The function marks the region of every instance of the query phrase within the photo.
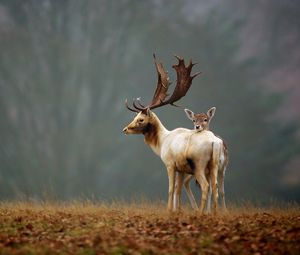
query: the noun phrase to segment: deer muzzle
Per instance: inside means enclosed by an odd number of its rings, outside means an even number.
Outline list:
[[[133,134],[138,133],[135,131],[137,131],[135,127],[133,127],[130,125],[126,126],[123,130],[123,133],[126,134]]]
[[[123,127],[123,133],[127,134],[128,132],[128,128],[127,125],[124,129]]]

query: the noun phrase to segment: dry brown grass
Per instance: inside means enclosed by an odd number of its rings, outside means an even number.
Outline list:
[[[239,207],[229,207],[229,212],[220,214],[216,217],[208,215],[201,216],[186,207],[182,212],[170,214],[165,209],[165,203],[150,204],[145,202],[127,204],[117,202],[113,204],[82,202],[54,203],[5,202],[0,204],[0,254],[300,254],[300,210],[298,205],[292,205],[262,209],[256,208],[250,205]]]

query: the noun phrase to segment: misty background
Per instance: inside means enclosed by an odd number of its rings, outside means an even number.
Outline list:
[[[259,202],[274,200],[300,202],[300,130],[299,126],[300,110],[300,2],[291,0],[282,1],[264,0],[241,1],[235,0],[200,0],[153,1],[67,0],[0,0],[0,199],[28,198],[39,199],[51,198],[66,200],[82,198],[90,198],[98,200],[132,199],[142,197],[153,200],[166,199],[168,184],[166,170],[162,162],[143,141],[143,136],[124,136],[121,131],[135,116],[124,107],[124,100],[139,97],[147,104],[153,96],[157,78],[152,56],[154,52],[169,72],[170,78],[175,85],[176,77],[171,65],[177,62],[173,54],[198,62],[193,71],[203,71],[202,75],[196,78],[187,95],[177,103],[196,112],[206,112],[211,106],[216,106],[217,110],[210,128],[225,140],[229,146],[230,160],[225,180],[225,190],[228,201],[249,200]],[[168,130],[180,127],[192,128],[192,124],[181,108],[167,106],[154,110]]]

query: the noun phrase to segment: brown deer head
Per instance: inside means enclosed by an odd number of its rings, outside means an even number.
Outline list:
[[[216,110],[216,107],[212,107],[206,112],[208,113],[198,113],[196,114],[192,111],[188,109],[184,109],[185,112],[188,118],[193,121],[194,127],[194,129],[200,131],[205,130],[209,130],[209,126],[210,122],[214,115]]]

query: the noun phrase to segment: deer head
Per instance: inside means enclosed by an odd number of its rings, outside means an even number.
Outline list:
[[[134,119],[128,126],[123,129],[123,132],[127,134],[134,134],[145,133],[150,127],[150,125],[153,120],[153,114],[150,110],[169,104],[175,106],[177,105],[173,104],[176,102],[184,96],[185,96],[191,85],[193,79],[201,73],[199,72],[191,76],[192,67],[195,65],[191,59],[188,66],[185,65],[185,60],[177,56],[174,57],[178,60],[178,64],[171,66],[175,69],[177,76],[177,82],[174,90],[171,96],[168,95],[168,90],[171,83],[169,79],[168,72],[164,68],[163,63],[158,63],[154,54],[153,56],[158,78],[156,89],[153,97],[150,103],[146,106],[138,99],[133,100],[132,107],[128,106],[127,98],[125,102],[126,108],[134,112],[138,113]]]
[[[194,125],[194,129],[200,131],[205,130],[209,130],[209,126],[210,122],[214,115],[216,110],[216,107],[212,107],[206,112],[208,113],[200,113],[196,114],[192,111],[188,109],[184,109],[185,112],[188,118],[193,121]]]
[[[145,112],[142,111],[138,113],[137,114],[131,123],[123,129],[123,132],[127,134],[144,134],[148,132],[150,130],[154,123],[152,122],[154,121],[153,114],[148,107]]]

